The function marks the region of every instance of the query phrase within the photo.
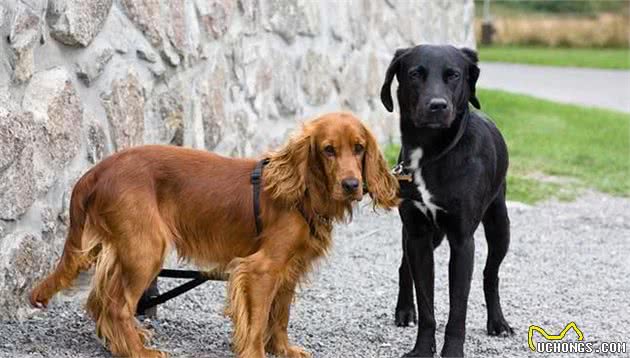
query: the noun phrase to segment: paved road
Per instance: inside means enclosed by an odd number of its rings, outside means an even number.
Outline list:
[[[502,63],[481,63],[481,73],[478,86],[482,88],[499,89],[517,93],[521,93],[556,101],[604,108],[627,112],[630,112],[630,70],[608,70],[598,69],[553,67]]]
[[[533,207],[509,206],[512,225],[512,244],[501,270],[501,287],[504,311],[516,334],[511,337],[490,337],[486,335],[486,313],[482,289],[482,275],[486,254],[486,246],[481,228],[476,235],[475,269],[470,299],[465,351],[468,358],[529,357],[614,357],[618,355],[562,354],[550,356],[531,352],[527,345],[528,325],[538,324],[551,334],[559,333],[569,321],[576,321],[588,342],[624,341],[629,349],[630,305],[630,262],[627,257],[630,247],[630,200],[590,193],[571,203],[548,202]],[[293,308],[289,331],[291,339],[314,353],[314,358],[396,358],[412,348],[416,332],[416,327],[401,328],[394,325],[393,320],[400,252],[400,220],[395,212],[377,215],[366,209],[360,211],[350,225],[340,225],[335,235],[335,246],[330,255],[312,275],[311,282],[302,287]],[[225,284],[220,281],[206,284],[164,305],[160,310],[160,319],[147,322],[155,333],[152,343],[172,353],[172,357],[209,358],[233,357],[229,346],[231,323],[221,314],[225,298]],[[94,337],[94,324],[86,317],[80,299],[62,302],[57,301],[48,309],[23,322],[0,322],[0,358],[66,357],[77,358],[110,357]],[[435,300],[438,348],[441,349],[448,309],[448,246],[445,242],[436,251]]]

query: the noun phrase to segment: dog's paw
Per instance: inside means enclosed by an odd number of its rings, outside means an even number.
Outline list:
[[[49,299],[48,298],[44,298],[40,291],[37,288],[32,291],[30,296],[29,299],[31,305],[36,308],[40,309],[44,309],[47,307]]]
[[[464,357],[464,339],[459,337],[446,336],[445,339],[440,356],[444,358],[451,357]]]
[[[169,354],[163,351],[161,351],[153,349],[148,349],[144,348],[139,354],[138,357],[147,358],[168,358]]]
[[[403,355],[403,358],[426,358],[428,357],[433,358],[435,353],[431,350],[427,350],[415,349]]]
[[[514,331],[502,316],[494,319],[489,319],[487,323],[487,331],[488,335],[493,336],[510,336],[514,334]]]
[[[284,355],[288,358],[310,358],[312,357],[311,353],[310,353],[306,351],[301,347],[297,346],[290,346],[286,349],[286,354]]]
[[[413,326],[417,323],[417,318],[415,309],[414,305],[410,307],[402,308],[396,308],[395,315],[395,322],[396,326],[402,327]]]

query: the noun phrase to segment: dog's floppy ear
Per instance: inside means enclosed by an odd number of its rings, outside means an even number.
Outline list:
[[[263,181],[265,188],[271,195],[275,199],[285,203],[288,206],[293,206],[300,202],[304,197],[306,190],[306,179],[311,148],[311,141],[309,128],[305,126],[302,131],[292,136],[287,144],[277,152],[271,154],[269,163],[263,172]]]
[[[386,72],[385,79],[381,89],[381,93],[380,94],[382,103],[389,112],[392,112],[394,108],[391,93],[391,83],[398,70],[399,66],[400,60],[410,49],[397,49],[395,54]]]
[[[363,161],[363,176],[366,183],[369,194],[373,201],[374,208],[378,207],[387,209],[398,205],[398,201],[397,194],[399,189],[398,182],[395,177],[391,174],[386,161],[380,150],[375,137],[367,127],[363,125],[366,135],[366,146]]]
[[[461,48],[460,50],[469,62],[467,82],[470,90],[470,96],[469,101],[475,108],[480,109],[480,103],[476,96],[476,83],[478,79],[480,72],[478,65],[478,57],[477,52],[471,49],[467,48]]]

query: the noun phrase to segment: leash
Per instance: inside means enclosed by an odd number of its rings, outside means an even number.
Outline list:
[[[465,115],[463,116],[462,121],[454,138],[437,156],[430,158],[423,163],[418,163],[418,168],[422,167],[435,162],[442,158],[456,146],[463,136],[469,120],[470,113],[467,111]],[[398,181],[405,182],[413,182],[413,172],[411,171],[404,165],[406,157],[404,147],[402,145],[399,157],[399,161],[393,168],[391,173]]]

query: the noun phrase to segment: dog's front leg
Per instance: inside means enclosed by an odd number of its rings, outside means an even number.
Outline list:
[[[402,243],[403,249],[401,263],[399,270],[399,289],[397,302],[395,310],[395,324],[400,327],[408,326],[417,323],[416,313],[413,292],[413,279],[407,255],[405,252],[405,243],[407,239],[407,232],[403,226],[402,235],[403,236]]]
[[[276,295],[280,282],[280,271],[275,267],[274,262],[259,252],[243,259],[237,258],[232,263],[233,269],[230,275],[230,287],[229,292],[230,300],[227,312],[234,322],[233,347],[238,356],[242,358],[265,358],[265,343],[267,336],[268,323],[272,301]]]
[[[473,271],[474,257],[474,240],[472,235],[451,235],[449,232],[448,236],[450,247],[449,278],[449,300],[450,304],[449,317],[446,328],[444,345],[441,352],[441,357],[463,357],[463,349],[465,337],[465,329],[468,299]]]
[[[405,357],[433,357],[433,353],[436,351],[435,338],[435,334],[436,324],[434,314],[434,266],[433,249],[431,243],[432,234],[419,237],[409,238],[406,243],[406,251],[410,265],[416,292],[418,311],[418,329],[416,342],[413,350],[405,355]]]
[[[276,356],[292,358],[310,358],[311,354],[307,352],[301,347],[290,345],[287,331],[290,312],[290,306],[293,299],[296,285],[293,281],[282,285],[279,290],[272,304],[271,311],[269,318],[269,340],[266,345],[266,350]]]

